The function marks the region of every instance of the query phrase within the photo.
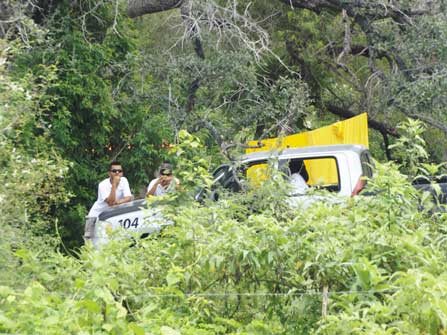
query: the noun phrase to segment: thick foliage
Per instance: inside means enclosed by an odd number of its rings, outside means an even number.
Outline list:
[[[0,266],[3,270],[0,274],[0,282],[20,282],[21,278],[18,274],[16,268],[18,263],[13,254],[16,249],[25,246],[31,249],[35,248],[42,249],[42,245],[50,249],[54,247],[55,228],[58,222],[54,215],[54,208],[62,203],[66,203],[70,197],[64,185],[68,164],[53,148],[53,144],[48,133],[48,128],[41,118],[44,108],[39,102],[44,90],[54,77],[54,69],[42,67],[42,75],[37,77],[30,75],[17,79],[10,76],[6,70],[6,57],[13,57],[17,49],[11,48],[7,51],[3,47],[0,51],[0,180],[1,186],[0,191],[0,222],[2,229],[0,240]],[[33,81],[38,81],[39,85],[32,85]],[[1,39],[0,46],[3,46]]]
[[[280,181],[273,179],[258,190],[236,196],[224,196],[221,201],[204,206],[189,202],[175,208],[175,226],[166,228],[159,236],[152,236],[133,245],[125,240],[115,241],[99,252],[83,247],[77,259],[55,253],[43,260],[32,251],[20,250],[15,254],[21,260],[20,275],[33,279],[24,287],[2,286],[0,292],[0,331],[13,333],[58,334],[62,332],[110,334],[294,334],[299,333],[334,334],[437,334],[446,328],[447,314],[445,299],[447,281],[444,266],[446,259],[444,214],[433,216],[419,210],[421,203],[428,209],[429,199],[419,195],[393,165],[379,166],[379,176],[369,183],[376,196],[348,199],[338,204],[318,203],[305,210],[287,205]],[[322,293],[326,286],[329,294],[327,316],[321,317]]]
[[[60,203],[53,211],[60,221],[60,232],[68,247],[80,246],[83,220],[89,207],[94,202],[98,182],[106,177],[108,163],[113,160],[121,160],[135,196],[140,196],[142,186],[146,185],[159,163],[166,157],[165,142],[171,142],[172,130],[167,125],[167,119],[160,109],[152,109],[152,101],[144,97],[146,88],[152,85],[151,77],[144,77],[138,73],[138,58],[134,37],[136,33],[130,20],[123,17],[121,8],[110,2],[82,1],[78,2],[62,1],[54,5],[41,23],[45,28],[39,36],[44,37],[39,39],[30,37],[32,44],[15,54],[10,63],[10,74],[16,78],[27,78],[30,86],[39,86],[38,78],[45,78],[45,68],[52,68],[52,80],[42,90],[38,103],[41,107],[39,118],[43,122],[47,136],[56,152],[71,163],[65,182],[66,189],[75,196],[68,204]],[[41,125],[30,121],[20,140],[33,143]]]

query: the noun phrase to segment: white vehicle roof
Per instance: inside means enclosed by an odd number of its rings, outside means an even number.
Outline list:
[[[305,156],[307,155],[312,156],[318,153],[319,156],[328,156],[333,155],[337,153],[348,152],[353,152],[359,154],[368,149],[365,146],[356,144],[339,144],[333,145],[312,146],[297,148],[289,148],[278,150],[273,150],[258,152],[251,153],[241,156],[241,161],[266,160],[273,157],[288,156]]]

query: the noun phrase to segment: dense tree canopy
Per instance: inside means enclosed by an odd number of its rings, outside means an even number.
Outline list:
[[[217,1],[129,1],[127,12],[133,17],[181,7],[186,27],[193,25],[189,33],[203,40],[203,32],[207,29],[226,33],[234,38],[233,26],[237,25],[239,18],[232,13],[246,13],[244,24],[240,24],[238,37],[247,50],[252,50],[252,42],[258,42],[257,51],[262,52],[266,42],[261,38],[261,28],[270,32],[271,50],[282,57],[282,64],[294,69],[308,86],[313,103],[317,108],[342,117],[349,117],[365,110],[369,113],[371,127],[379,131],[387,144],[389,135],[397,136],[395,122],[405,116],[421,119],[435,129],[433,133],[445,138],[447,128],[443,110],[445,106],[442,96],[445,89],[445,47],[443,42],[445,38],[445,9],[442,2],[431,2],[411,1],[392,4],[357,1],[258,1],[253,4],[241,1],[235,8],[221,7]],[[266,76],[274,79],[275,73],[270,73]]]
[[[421,174],[429,177],[442,172],[447,136],[447,12],[444,1],[232,0],[8,0],[0,2],[0,209],[1,215],[0,272],[0,333],[35,334],[85,333],[112,334],[354,334],[446,334],[447,310],[445,303],[445,212],[438,213],[428,194],[416,193],[408,181]],[[196,188],[210,183],[209,169],[243,152],[248,140],[279,136],[317,128],[364,112],[368,112],[371,152],[380,161],[396,161],[377,165],[377,177],[368,183],[376,197],[348,199],[337,204],[320,203],[306,210],[298,210],[287,201],[285,186],[272,177],[262,187],[234,195],[222,192],[221,202],[198,204],[191,201]],[[96,197],[96,189],[112,160],[120,160],[135,196],[141,198],[161,161],[173,162],[183,187],[165,211],[175,225],[165,229],[162,234],[130,245],[118,240],[100,252],[82,245],[84,218]]]

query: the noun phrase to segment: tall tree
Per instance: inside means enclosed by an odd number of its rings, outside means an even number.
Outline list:
[[[358,1],[292,0],[279,0],[274,4],[267,5],[278,13],[272,33],[282,31],[282,35],[274,35],[274,50],[285,62],[298,71],[311,90],[311,95],[317,108],[340,117],[347,117],[365,111],[369,114],[371,127],[379,131],[387,144],[389,135],[396,136],[395,122],[407,116],[422,120],[445,135],[447,131],[447,117],[444,112],[446,101],[442,97],[446,88],[446,47],[442,42],[446,35],[446,9],[443,2],[408,1],[396,3]],[[133,17],[186,6],[190,9],[191,19],[198,27],[205,19],[204,3],[218,8],[217,0],[192,1],[141,0],[128,2],[128,14]],[[262,13],[259,6],[266,6],[262,0],[252,4],[242,0],[238,8],[242,15]],[[269,17],[257,16],[259,26],[266,26]],[[224,18],[219,22],[231,26]]]

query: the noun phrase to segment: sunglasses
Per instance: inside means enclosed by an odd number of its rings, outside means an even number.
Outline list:
[[[172,171],[169,169],[164,169],[160,171],[160,175],[166,176],[170,176],[172,175]]]
[[[111,169],[110,172],[115,173],[121,173],[124,171],[121,169]]]

